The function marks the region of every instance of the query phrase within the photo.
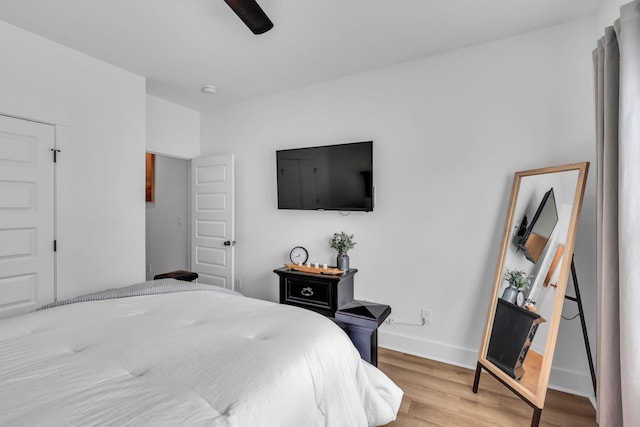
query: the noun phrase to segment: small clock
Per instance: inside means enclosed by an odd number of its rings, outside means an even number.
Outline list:
[[[308,258],[308,252],[304,247],[300,246],[296,246],[291,250],[290,254],[290,258],[293,264],[303,264],[307,262]]]
[[[521,291],[520,290],[517,294],[516,299],[516,304],[520,307],[522,307],[524,305],[525,299],[524,293]]]

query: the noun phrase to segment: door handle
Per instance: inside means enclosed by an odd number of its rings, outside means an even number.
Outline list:
[[[234,241],[230,241],[228,240],[223,243],[225,247],[226,246],[235,246],[236,242]]]

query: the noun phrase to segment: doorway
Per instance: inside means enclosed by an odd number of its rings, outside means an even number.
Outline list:
[[[235,228],[234,223],[234,155],[202,157],[190,160],[155,154],[152,202],[146,203],[146,280],[152,280],[156,275],[178,270],[187,270],[199,273],[198,282],[235,290],[234,265]]]
[[[189,225],[189,164],[189,160],[156,154],[154,168],[154,193],[153,202],[146,202],[146,280],[152,280],[155,275],[177,270],[189,270],[189,244],[190,240]]]

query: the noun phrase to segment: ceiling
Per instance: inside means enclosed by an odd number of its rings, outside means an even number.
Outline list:
[[[147,93],[202,111],[302,86],[383,67],[449,50],[485,42],[592,15],[603,0],[257,0],[274,23],[274,28],[263,35],[253,35],[222,0],[0,0],[0,19],[135,73],[147,77]],[[200,90],[206,83],[217,87],[216,95],[204,95]]]

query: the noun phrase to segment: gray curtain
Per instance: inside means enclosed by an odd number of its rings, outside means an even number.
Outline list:
[[[597,151],[597,336],[597,403],[598,421],[602,427],[640,426],[640,0],[636,0],[621,7],[619,20],[611,27],[606,28],[604,37],[598,41],[597,49],[593,52],[595,76]]]

